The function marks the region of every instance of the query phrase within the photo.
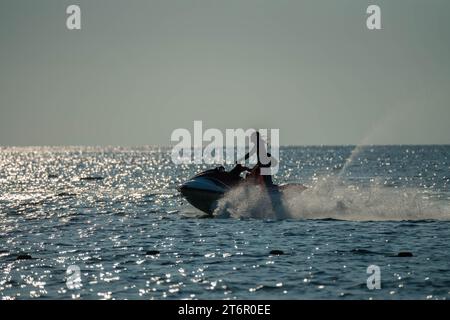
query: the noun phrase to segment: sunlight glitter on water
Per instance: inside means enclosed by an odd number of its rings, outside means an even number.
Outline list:
[[[448,242],[450,243],[445,209],[449,198],[450,146],[372,147],[361,152],[353,164],[348,164],[340,182],[333,181],[351,151],[351,147],[303,147],[282,149],[283,162],[275,181],[282,182],[296,181],[311,187],[306,196],[291,198],[289,204],[297,216],[278,221],[272,217],[261,219],[256,215],[245,215],[250,211],[258,213],[261,209],[238,212],[237,219],[198,219],[198,213],[179,196],[175,188],[185,180],[208,166],[191,166],[177,167],[170,164],[168,150],[152,148],[0,148],[0,197],[0,294],[3,299],[18,298],[164,299],[304,298],[361,299],[400,298],[440,299],[449,297],[450,279]],[[382,290],[373,291],[366,289],[367,265],[378,264],[382,272]],[[75,291],[66,286],[68,266],[79,266],[82,287]],[[412,252],[413,257],[397,257],[398,252]],[[441,208],[442,221],[437,220],[434,208]],[[282,250],[282,255],[271,255],[270,250]],[[362,222],[354,220],[379,220]]]

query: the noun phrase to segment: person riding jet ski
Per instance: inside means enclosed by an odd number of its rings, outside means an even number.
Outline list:
[[[217,207],[220,200],[231,190],[242,183],[250,182],[250,186],[257,184],[261,185],[265,188],[278,217],[287,217],[281,201],[282,192],[301,192],[307,188],[302,185],[294,183],[275,185],[272,180],[271,171],[267,169],[277,165],[277,160],[267,152],[257,131],[251,138],[255,147],[245,155],[244,159],[249,159],[256,151],[257,157],[257,164],[251,169],[241,165],[239,160],[235,167],[230,171],[226,171],[223,166],[201,172],[184,182],[178,189],[184,198],[194,207],[204,212],[209,216],[212,216]],[[240,175],[245,171],[250,172],[245,179]]]
[[[272,175],[261,175],[261,168],[271,168],[272,166],[277,164],[276,160],[271,154],[266,151],[264,141],[260,136],[260,134],[257,130],[251,137],[254,142],[254,148],[245,155],[243,160],[248,160],[256,150],[257,156],[257,164],[251,169],[248,168],[238,163],[230,172],[231,173],[239,175],[245,171],[251,172],[247,175],[246,180],[255,182],[257,184],[261,184],[270,187],[274,186]],[[265,163],[261,163],[261,154],[264,157]]]

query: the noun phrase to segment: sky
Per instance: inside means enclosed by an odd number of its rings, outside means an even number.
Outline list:
[[[450,144],[450,1],[446,0],[370,0],[141,0],[118,1],[112,0],[81,1],[43,0],[1,0],[0,5],[0,146],[66,145],[170,145],[171,132],[180,127],[193,131],[193,120],[203,120],[203,128],[273,128],[280,129],[280,145],[402,144]],[[66,7],[75,3],[81,7],[81,30],[67,30]],[[368,30],[366,9],[371,3],[381,7],[381,30]]]

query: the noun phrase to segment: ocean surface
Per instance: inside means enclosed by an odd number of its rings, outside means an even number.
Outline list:
[[[279,183],[298,182],[309,187],[305,192],[285,195],[282,200],[288,215],[281,219],[275,209],[270,209],[261,192],[247,193],[234,192],[225,199],[227,205],[218,207],[215,218],[205,219],[178,194],[176,187],[196,173],[210,167],[206,165],[175,165],[171,162],[170,149],[153,147],[138,148],[38,147],[22,148],[0,147],[0,298],[6,299],[305,299],[450,299],[450,146],[325,146],[320,147],[284,147],[280,153],[280,169],[274,180]],[[369,289],[367,268],[374,265],[379,268],[380,289]],[[271,254],[271,250],[279,250],[281,254]]]

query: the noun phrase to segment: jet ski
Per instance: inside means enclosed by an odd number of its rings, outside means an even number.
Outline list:
[[[190,204],[211,216],[216,208],[220,199],[224,197],[227,192],[238,185],[245,183],[251,186],[256,184],[254,179],[244,179],[238,174],[234,174],[226,171],[224,167],[222,166],[213,169],[207,170],[196,175],[181,185],[178,190]],[[300,192],[307,188],[300,184],[293,184],[277,185],[270,183],[265,185],[268,192],[271,197],[280,200],[280,195],[285,191],[290,190],[296,192]],[[260,155],[261,153],[269,155],[261,142],[259,132],[256,132],[256,147],[257,165],[261,167]],[[243,158],[248,159],[249,153]]]
[[[242,177],[231,174],[223,169],[225,168],[221,166],[214,169],[207,170],[196,175],[182,184],[178,189],[185,199],[194,207],[210,215],[212,215],[216,208],[220,199],[224,197],[227,192],[238,185],[246,183],[250,185],[252,184]],[[296,192],[300,192],[306,189],[302,184],[291,183],[290,184],[272,185],[267,188],[267,191],[272,194],[281,193],[288,190]]]

